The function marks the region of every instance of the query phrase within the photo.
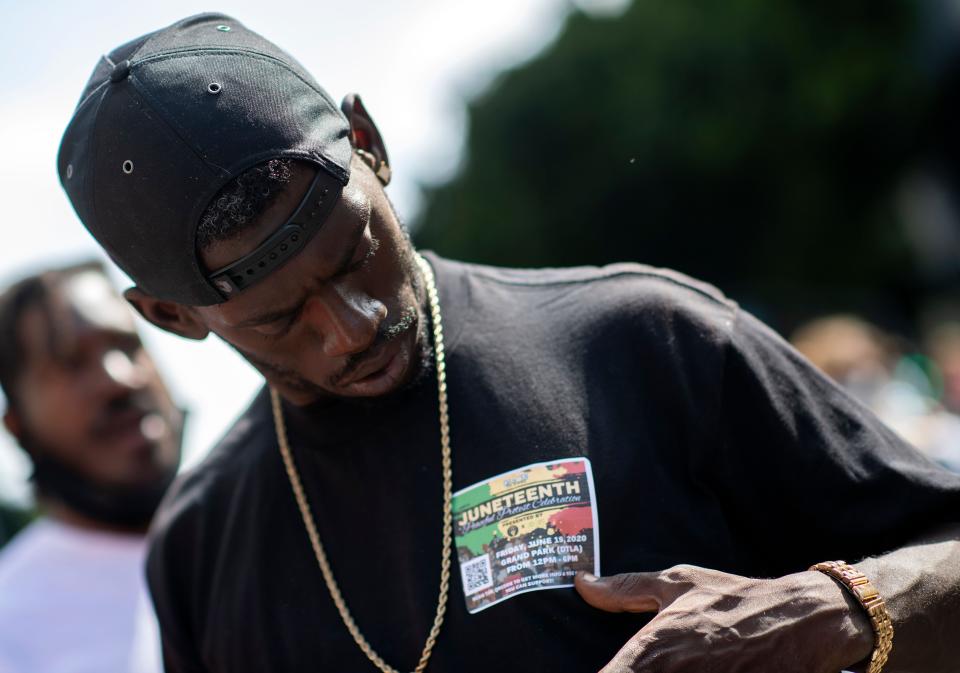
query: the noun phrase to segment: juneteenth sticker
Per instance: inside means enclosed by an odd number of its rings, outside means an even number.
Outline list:
[[[453,497],[453,511],[455,538],[467,608],[470,613],[475,613],[515,595],[531,591],[572,586],[575,572],[583,570],[599,575],[598,527],[595,492],[590,462],[585,458],[572,458],[535,464],[502,474],[456,492]]]

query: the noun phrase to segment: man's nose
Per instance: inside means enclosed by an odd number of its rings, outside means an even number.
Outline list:
[[[308,300],[304,308],[304,318],[321,338],[324,354],[330,357],[350,355],[364,351],[372,345],[376,338],[379,327],[387,314],[387,307],[377,300],[365,295],[340,286],[327,286]]]
[[[97,386],[108,393],[133,391],[144,387],[147,383],[147,374],[144,367],[123,350],[113,349],[104,352],[100,359],[99,365],[96,369]]]

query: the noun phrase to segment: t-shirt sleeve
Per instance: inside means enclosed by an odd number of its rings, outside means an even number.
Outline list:
[[[164,668],[166,673],[205,673],[206,669],[203,664],[192,634],[190,611],[190,601],[195,592],[189,573],[189,552],[197,547],[189,543],[189,522],[181,512],[178,517],[172,512],[161,509],[152,531],[146,566],[147,581],[159,624]]]
[[[960,520],[960,476],[942,469],[896,435],[868,410],[832,383],[770,329],[742,310],[736,314],[725,351],[717,452],[708,463],[707,479],[722,505],[737,548],[742,551],[741,565],[757,576],[775,576],[804,569],[815,562],[842,558],[851,562],[897,548],[934,526]]]

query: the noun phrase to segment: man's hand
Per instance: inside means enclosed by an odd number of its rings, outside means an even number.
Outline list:
[[[875,640],[866,612],[834,581],[820,572],[805,572],[770,580],[752,579],[683,564],[661,572],[624,574],[601,578],[579,572],[575,587],[589,605],[611,612],[655,612],[659,613],[627,643],[601,673],[836,673],[869,657]]]

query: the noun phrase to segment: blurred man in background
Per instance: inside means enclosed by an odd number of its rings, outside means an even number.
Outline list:
[[[132,313],[113,290],[99,265],[91,263],[50,271],[20,280],[0,297],[0,383],[7,400],[4,423],[34,464],[33,479],[40,516],[18,534],[0,554],[0,673],[56,671],[138,673],[159,670],[156,624],[143,585],[144,533],[179,464],[182,419],[135,330]]]

